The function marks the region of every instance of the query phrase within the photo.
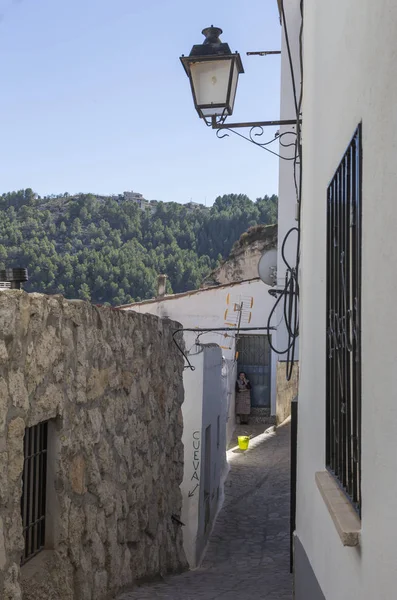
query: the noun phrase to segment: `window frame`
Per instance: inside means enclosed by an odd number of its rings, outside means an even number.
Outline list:
[[[21,513],[25,545],[21,561],[21,566],[27,563],[44,549],[46,544],[47,490],[49,431],[49,420],[25,429],[24,444],[24,462],[22,480]]]
[[[358,513],[361,517],[361,338],[362,241],[362,125],[360,122],[346,150],[327,189],[327,229],[326,312],[326,468],[331,473]]]

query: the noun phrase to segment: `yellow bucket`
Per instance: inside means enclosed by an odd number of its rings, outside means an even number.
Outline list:
[[[251,439],[247,436],[238,436],[238,445],[241,450],[247,450],[249,445],[249,439]]]

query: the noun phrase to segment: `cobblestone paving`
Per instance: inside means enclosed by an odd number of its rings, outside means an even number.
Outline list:
[[[215,525],[205,557],[199,569],[168,578],[160,583],[143,586],[122,595],[118,600],[292,600],[292,577],[289,573],[289,450],[290,426],[286,424],[278,428],[274,434],[260,435],[267,426],[238,426],[243,436],[249,432],[256,437],[251,440],[249,452],[231,451],[231,470],[226,484],[224,505]]]

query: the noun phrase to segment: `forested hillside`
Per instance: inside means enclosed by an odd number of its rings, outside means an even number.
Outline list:
[[[206,275],[227,256],[233,244],[248,227],[261,223],[268,224],[275,223],[277,216],[277,196],[259,198],[254,202],[244,195],[227,195],[218,197],[211,208],[190,210],[178,203],[158,203],[154,215],[148,210],[142,211],[135,202],[124,197],[106,197],[87,194],[54,196],[41,198],[30,189],[0,195],[0,268],[21,266],[29,269],[30,280],[24,289],[48,293],[60,293],[69,298],[82,298],[98,303],[121,304],[155,296],[157,273],[168,274],[168,293],[184,291],[197,288]]]

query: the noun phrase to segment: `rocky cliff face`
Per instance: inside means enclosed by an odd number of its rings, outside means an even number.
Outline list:
[[[240,237],[239,241],[235,243],[227,260],[217,269],[212,272],[204,281],[202,287],[208,287],[214,285],[225,284],[254,278],[258,277],[258,266],[259,260],[265,250],[277,247],[277,225],[263,226],[265,225],[259,225],[251,228]]]
[[[50,297],[16,291],[2,291],[0,295],[0,599],[10,600],[105,600],[140,578],[182,569],[186,566],[180,526],[171,518],[181,512],[180,484],[183,476],[182,415],[183,387],[182,381],[183,360],[172,342],[172,331],[177,324],[151,316],[96,307],[81,301],[67,301],[59,296]],[[24,542],[21,513],[21,498],[24,463],[24,439],[26,428],[48,421],[47,494],[45,550],[20,568]]]

